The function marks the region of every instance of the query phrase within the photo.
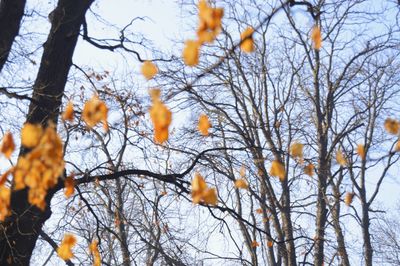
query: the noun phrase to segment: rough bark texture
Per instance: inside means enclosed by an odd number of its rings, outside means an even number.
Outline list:
[[[26,0],[1,0],[0,3],[0,72],[6,62],[13,43],[15,38],[18,34],[22,17],[23,17]]]
[[[36,80],[33,89],[33,100],[30,106],[27,118],[27,122],[34,123],[41,123],[45,125],[49,119],[56,123],[58,118],[61,101],[67,79],[68,73],[72,63],[72,57],[79,35],[80,28],[86,12],[94,0],[59,0],[57,7],[53,12],[51,29],[45,44],[40,66]],[[47,207],[44,212],[30,205],[27,200],[27,189],[17,191],[13,191],[11,197],[11,208],[12,214],[5,222],[0,225],[0,265],[29,265],[30,258],[40,231],[44,223],[51,216],[50,201],[55,192],[49,192],[46,198],[47,203]]]

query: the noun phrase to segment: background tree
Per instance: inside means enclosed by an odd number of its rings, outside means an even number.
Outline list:
[[[176,122],[167,142],[160,145],[154,135],[148,112],[154,101],[130,73],[128,58],[142,63],[148,47],[147,40],[135,34],[135,24],[144,18],[131,19],[123,28],[118,28],[116,37],[98,37],[92,30],[92,21],[100,21],[104,27],[117,28],[95,12],[102,2],[59,0],[53,12],[42,11],[40,5],[25,7],[25,1],[0,1],[0,47],[1,93],[11,99],[8,103],[2,98],[5,117],[13,112],[27,122],[47,127],[54,123],[64,142],[63,156],[66,164],[64,173],[57,177],[57,184],[46,193],[44,211],[29,202],[29,189],[16,190],[16,178],[8,174],[4,190],[11,188],[10,215],[1,223],[0,265],[44,264],[57,259],[54,255],[66,231],[79,236],[74,258],[65,260],[68,265],[83,264],[94,257],[86,248],[97,239],[103,265],[182,265],[227,263],[241,265],[353,264],[362,259],[364,265],[373,265],[374,245],[371,224],[381,213],[377,202],[382,185],[397,168],[397,139],[386,132],[399,136],[400,122],[386,119],[397,115],[396,100],[398,93],[398,6],[389,1],[381,5],[368,1],[220,1],[210,6],[204,1],[181,7],[200,16],[201,23],[196,37],[202,41],[199,65],[196,55],[197,42],[187,42],[193,46],[184,55],[183,61],[196,67],[186,68],[179,54],[154,51],[153,63],[157,63],[160,72],[152,83],[161,87],[161,101],[167,102]],[[95,70],[73,63],[73,55],[79,39],[99,49],[123,56],[123,71]],[[203,199],[199,206],[193,205],[196,192],[190,182],[196,171],[205,177],[208,187],[218,189],[218,204],[214,205]],[[88,124],[84,103],[88,98],[96,102],[95,114],[108,106],[108,121],[101,117],[104,128]],[[36,23],[51,23],[46,40],[33,38],[24,28],[28,19]],[[37,71],[36,80],[12,78],[20,64]],[[75,180],[75,194],[67,200],[62,194],[66,179],[73,175]],[[2,130],[19,132],[23,125],[12,117],[6,117]],[[76,117],[71,121],[58,117],[68,106],[67,101],[72,102]],[[22,147],[18,156],[9,160],[9,166],[16,166],[32,150]],[[204,120],[198,131],[197,123],[202,112]],[[22,46],[22,40],[28,40],[33,46]],[[37,67],[35,59],[40,52],[42,57]],[[44,252],[51,253],[44,261],[41,256]],[[207,117],[211,120],[212,128],[208,130]],[[196,17],[192,30],[199,25]],[[37,48],[43,40],[43,50]]]

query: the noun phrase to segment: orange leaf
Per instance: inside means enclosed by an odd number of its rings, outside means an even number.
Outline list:
[[[201,114],[198,123],[198,129],[204,137],[209,135],[209,129],[211,126],[211,122],[210,124],[209,119],[207,115],[203,114]]]
[[[343,167],[347,166],[347,162],[348,163],[342,151],[339,149],[338,151],[337,149],[336,156],[336,161],[339,162],[337,163]]]
[[[82,118],[90,130],[92,128],[100,122],[102,122],[105,130],[108,130],[107,115],[108,117],[108,108],[105,103],[101,100],[99,98],[96,94],[90,100],[86,101],[82,113]]]
[[[68,198],[74,194],[74,188],[75,186],[74,175],[72,174],[66,178],[64,183],[65,189],[64,193],[66,197],[67,198]]]
[[[313,45],[314,49],[318,50],[321,49],[322,45],[322,40],[321,31],[319,26],[315,25],[312,30],[311,33],[311,38],[313,42]]]
[[[250,53],[254,51],[255,50],[254,41],[252,36],[254,32],[254,29],[251,27],[247,27],[244,32],[241,33],[241,42],[240,46],[241,50],[247,53]]]
[[[314,173],[314,165],[311,163],[307,165],[304,169],[304,173],[309,176],[312,177]]]
[[[198,64],[199,62],[199,55],[200,43],[197,41],[189,40],[185,42],[185,48],[184,48],[182,56],[184,61],[186,65],[190,66],[194,66]]]
[[[253,242],[252,240],[251,247],[254,248],[261,246],[260,245],[255,239]]]
[[[304,145],[300,143],[296,142],[290,146],[290,154],[295,158],[303,159],[303,149]]]
[[[350,192],[348,192],[345,194],[344,201],[347,206],[350,206],[353,200],[353,198],[355,194]]]
[[[74,235],[70,234],[65,234],[61,244],[60,245],[57,249],[57,252],[58,256],[64,260],[68,260],[74,257],[73,252],[72,254],[72,249],[76,244],[77,241]]]
[[[6,132],[3,138],[2,142],[0,146],[0,152],[4,154],[7,159],[10,159],[12,154],[15,149],[15,144],[13,140],[12,134],[10,132]]]
[[[148,80],[152,79],[158,72],[158,69],[155,64],[150,61],[146,61],[142,64],[141,71],[144,77]]]
[[[275,159],[272,163],[269,174],[272,176],[279,177],[280,181],[284,182],[283,181],[285,180],[285,176],[286,174],[284,165],[280,162],[276,160]]]
[[[91,254],[92,254],[94,259],[93,262],[93,266],[100,266],[101,264],[101,259],[100,254],[98,248],[98,242],[97,240],[93,240],[89,246],[89,250]]]
[[[69,121],[72,122],[74,118],[74,113],[73,104],[70,100],[66,106],[66,107],[62,115],[62,119],[65,121]]]
[[[33,148],[38,145],[40,140],[43,133],[43,130],[41,124],[37,124],[25,123],[21,131],[21,144],[26,147],[29,148]]]
[[[398,135],[400,130],[400,122],[394,119],[388,118],[387,118],[384,123],[384,127],[387,132],[394,135]]]
[[[170,124],[172,120],[172,114],[170,110],[158,99],[155,99],[151,108],[150,109],[150,117],[154,126],[155,136],[154,134],[154,139],[157,143],[161,144],[167,140],[169,135],[169,133],[168,129]]]
[[[364,145],[360,144],[357,147],[357,153],[361,158],[362,159],[364,160],[366,158],[366,154]]]
[[[235,188],[242,189],[248,189],[249,186],[247,182],[244,178],[240,178],[240,179],[235,180],[234,184],[235,186]]]

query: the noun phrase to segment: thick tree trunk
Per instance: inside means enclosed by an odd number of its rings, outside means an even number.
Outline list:
[[[18,34],[22,17],[23,17],[26,0],[1,0],[0,3],[0,73],[7,60],[13,43],[15,38]]]
[[[27,122],[34,123],[41,123],[45,125],[49,119],[56,123],[58,118],[61,101],[67,79],[68,73],[72,63],[72,57],[79,35],[80,28],[86,12],[94,0],[59,0],[57,7],[53,12],[51,29],[44,47],[41,63],[33,89],[33,100],[31,103],[27,117]],[[54,192],[49,192],[46,198],[47,206],[46,210],[43,212],[29,204],[27,200],[27,189],[13,192],[11,196],[11,207],[12,215],[0,226],[0,265],[29,265],[30,258],[40,231],[44,223],[51,216],[50,202]]]

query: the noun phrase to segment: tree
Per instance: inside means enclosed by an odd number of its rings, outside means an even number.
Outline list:
[[[372,265],[374,248],[370,228],[373,217],[378,215],[376,202],[382,184],[395,167],[399,159],[397,139],[386,132],[399,136],[400,123],[393,118],[398,90],[398,26],[395,19],[397,8],[391,1],[377,7],[367,0],[353,1],[219,1],[216,8],[205,1],[199,2],[200,24],[195,41],[186,41],[182,60],[193,68],[185,68],[181,59],[162,55],[160,59],[152,58],[163,70],[154,81],[163,88],[162,96],[152,90],[151,102],[130,84],[122,82],[108,71],[90,71],[73,63],[74,50],[80,38],[99,49],[133,55],[147,67],[143,72],[149,80],[158,70],[140,54],[142,42],[133,40],[129,31],[135,19],[120,31],[119,38],[111,39],[90,37],[88,14],[95,1],[58,0],[56,8],[47,16],[51,24],[35,80],[27,96],[20,89],[15,92],[5,86],[0,92],[19,104],[29,102],[22,133],[22,145],[15,166],[2,177],[4,193],[3,206],[10,202],[10,212],[1,224],[0,265],[28,265],[35,249],[45,248],[39,237],[56,250],[65,245],[60,240],[64,231],[74,231],[80,238],[75,260],[65,255],[66,264],[72,265],[74,260],[85,262],[90,255],[86,246],[97,239],[103,265],[153,264],[186,265],[205,262],[209,259],[247,265],[350,264],[362,258],[364,265]],[[57,135],[52,130],[57,128],[64,141],[64,150],[50,149],[58,156],[56,181],[31,197],[34,185],[24,184],[20,190],[17,172],[24,159],[34,157],[36,145],[24,144],[24,136],[34,142],[37,125],[54,139],[45,143],[60,147]],[[0,73],[4,73],[12,47],[24,16],[25,1],[1,0],[0,5]],[[170,114],[162,100],[167,100],[176,114],[191,110],[194,122],[169,134]],[[218,227],[230,252],[226,255],[212,250],[213,233]],[[67,115],[61,119],[59,115],[70,107],[65,101],[70,98],[79,121],[70,123]],[[67,202],[59,192],[70,186],[73,171],[76,194]],[[82,88],[68,95],[68,86],[80,78]],[[77,103],[86,99],[88,86],[96,94],[83,105]],[[199,126],[201,135],[194,125],[201,113],[205,113]],[[362,240],[350,234],[350,230],[361,232]],[[53,212],[58,222],[47,223]],[[38,180],[48,178],[44,168]],[[363,248],[362,254],[353,252],[353,248]],[[192,226],[198,222],[205,222],[201,227]],[[92,249],[93,263],[97,254]],[[178,223],[189,225],[179,229]],[[208,118],[213,126],[209,131]],[[96,126],[100,121],[105,129]],[[146,113],[150,104],[150,118]],[[192,207],[192,201],[201,206]]]

